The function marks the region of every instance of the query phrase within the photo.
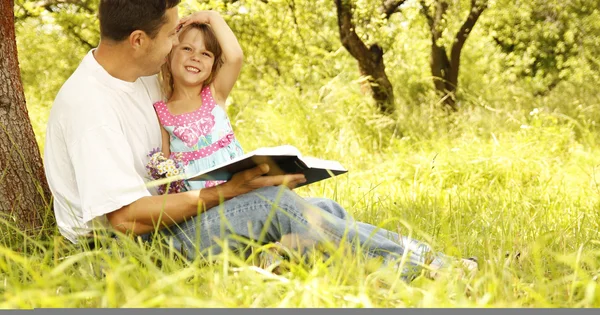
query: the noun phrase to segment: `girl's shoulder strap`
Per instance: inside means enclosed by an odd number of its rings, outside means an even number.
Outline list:
[[[223,108],[224,110],[225,106],[219,103],[218,103],[213,94],[214,89],[214,85],[211,83],[203,88],[202,91],[203,101],[205,98],[212,102],[210,103],[214,106],[218,106]]]
[[[172,118],[166,104],[163,100],[161,100],[154,103],[153,106],[155,110],[161,124],[164,125],[171,125],[172,123]]]
[[[210,97],[211,100],[213,97],[213,96],[211,88],[211,84],[207,85],[202,88],[201,95],[202,95],[204,99],[204,97]]]
[[[158,100],[160,101],[155,101],[157,102],[153,103],[153,106],[156,110],[157,109],[165,105],[165,104],[163,100]]]
[[[212,110],[217,104],[213,96],[211,85],[208,85],[202,88],[201,94],[202,98],[203,106]]]

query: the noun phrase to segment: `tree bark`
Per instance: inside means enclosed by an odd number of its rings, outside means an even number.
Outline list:
[[[458,82],[458,78],[460,63],[460,58],[463,47],[470,33],[484,10],[487,6],[487,3],[482,0],[471,0],[471,6],[469,14],[457,33],[451,49],[451,54],[449,80],[456,89]]]
[[[14,0],[0,0],[0,167],[0,214],[23,231],[31,233],[40,231],[46,221],[50,202],[50,191],[46,180],[39,148],[37,144],[26,106],[18,62],[14,25]]]
[[[444,2],[438,1],[434,3],[433,15],[430,13],[431,9],[422,2],[423,11],[428,23],[430,30],[432,43],[431,43],[430,66],[433,79],[434,87],[440,94],[444,94],[448,93],[447,88],[447,78],[450,67],[450,61],[444,47],[439,45],[439,41],[442,35],[442,31],[440,27],[440,23],[447,9],[447,4]],[[445,95],[445,104],[453,108],[455,104],[448,104],[453,100],[449,97]]]
[[[441,23],[445,16],[448,6],[444,0],[437,0],[434,4],[433,10],[422,1],[422,11],[426,18],[430,29],[432,42],[431,47],[430,65],[433,78],[434,85],[439,94],[443,96],[443,103],[450,109],[454,111],[458,110],[456,103],[456,92],[458,85],[458,78],[460,66],[460,56],[465,43],[469,35],[480,16],[487,6],[487,0],[471,0],[471,5],[469,14],[457,33],[451,48],[449,58],[446,48],[439,45],[439,40],[442,36]]]
[[[374,98],[380,111],[384,114],[388,115],[394,113],[394,101],[393,88],[386,74],[383,56],[383,49],[377,44],[367,47],[357,34],[355,30],[356,28],[352,20],[352,6],[349,0],[335,0],[340,37],[342,44],[348,51],[358,62],[361,75],[366,76],[368,80]]]

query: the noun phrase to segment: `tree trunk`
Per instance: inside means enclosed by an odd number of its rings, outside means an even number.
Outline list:
[[[471,5],[469,14],[457,33],[453,44],[451,48],[450,59],[450,66],[447,79],[447,90],[450,92],[454,99],[455,92],[458,85],[458,79],[460,64],[461,53],[465,43],[469,35],[482,13],[487,7],[487,0],[471,0]],[[456,110],[455,102],[452,103],[452,108]]]
[[[433,11],[423,0],[421,3],[424,14],[428,22],[430,29],[432,41],[430,61],[431,70],[435,87],[438,92],[443,98],[443,102],[446,107],[454,111],[458,110],[456,103],[456,92],[458,85],[458,79],[460,64],[460,58],[462,50],[467,39],[474,26],[482,13],[487,7],[487,0],[471,0],[471,5],[469,14],[457,33],[453,44],[450,51],[450,59],[448,55],[446,48],[439,45],[438,41],[442,35],[440,27],[441,22],[445,17],[448,6],[448,3],[442,0],[437,0],[433,5]]]
[[[453,70],[445,49],[436,44],[437,41],[433,38],[431,48],[430,64],[434,85],[439,94],[443,96],[443,102],[449,109],[456,110],[455,96],[454,94],[457,82],[452,82],[450,78],[450,74]]]
[[[383,56],[383,50],[379,45],[375,44],[368,48],[355,32],[355,26],[352,20],[352,6],[349,0],[335,0],[336,5],[340,38],[343,45],[348,51],[358,62],[360,71],[362,75],[367,77],[373,97],[377,104],[380,111],[385,114],[392,114],[394,111],[394,101],[393,88],[386,74]],[[399,1],[398,6],[404,1]]]
[[[14,25],[14,0],[0,0],[0,167],[0,214],[4,219],[8,219],[11,224],[28,233],[39,232],[47,217],[49,207],[50,193],[43,168],[42,161],[30,120],[28,116],[18,62]]]

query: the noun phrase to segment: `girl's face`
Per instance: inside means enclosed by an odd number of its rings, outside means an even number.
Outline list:
[[[171,71],[175,85],[197,86],[201,86],[206,79],[210,76],[214,62],[214,54],[206,49],[203,33],[199,29],[192,28],[185,33],[183,37],[181,37],[178,45],[174,47],[171,62]]]

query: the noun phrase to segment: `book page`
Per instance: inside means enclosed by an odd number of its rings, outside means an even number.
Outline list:
[[[185,178],[190,179],[205,174],[209,173],[227,166],[235,164],[246,159],[255,157],[260,156],[295,156],[300,157],[301,155],[298,149],[291,145],[281,145],[283,146],[271,147],[262,147],[238,157],[226,162],[215,166],[209,169],[203,170],[194,174],[190,174]]]
[[[248,155],[263,155],[267,156],[282,155],[292,155],[300,157],[301,155],[300,151],[295,147],[291,145],[281,145],[283,146],[269,147],[265,147],[259,148],[249,153]]]
[[[229,161],[198,173],[187,176],[187,180],[195,178],[201,180],[208,178],[222,180],[228,180],[235,173],[255,166],[261,163],[266,163],[270,165],[271,169],[269,174],[275,175],[298,172],[304,172],[308,180],[317,181],[330,177],[328,171],[339,175],[348,171],[337,161],[320,159],[312,157],[302,157],[298,149],[290,145],[285,145],[276,147],[263,147],[233,159]],[[299,164],[306,164],[304,166]]]
[[[346,171],[346,170],[340,163],[336,161],[320,159],[312,157],[301,157],[301,159],[308,167],[313,168],[317,168],[330,170],[341,171]]]

